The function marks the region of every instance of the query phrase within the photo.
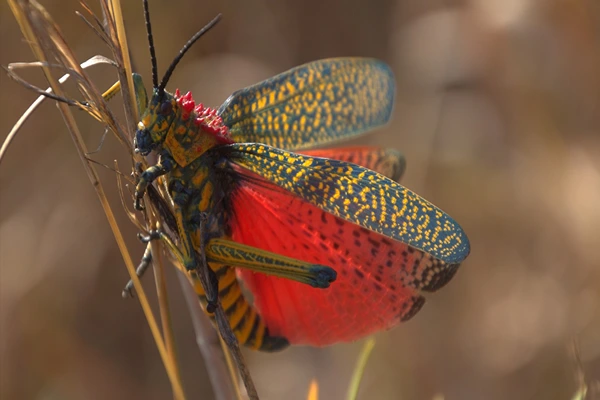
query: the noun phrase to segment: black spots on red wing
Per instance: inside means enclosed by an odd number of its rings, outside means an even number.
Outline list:
[[[401,312],[402,314],[400,318],[401,321],[404,322],[410,319],[418,313],[425,303],[425,298],[421,296],[413,296],[411,299],[412,301],[404,303],[402,308],[404,309]],[[411,307],[406,310],[406,309],[410,303]]]
[[[457,264],[443,264],[441,261],[440,263],[444,265],[436,267],[432,272],[428,282],[421,289],[428,292],[433,292],[438,290],[447,284],[453,277],[458,269],[459,265]]]
[[[406,252],[402,252],[404,261],[398,277],[400,281],[409,286],[416,289],[430,292],[435,291],[444,286],[454,275],[458,267],[457,265],[449,265],[427,254],[408,247]]]
[[[294,342],[306,328],[318,335],[327,330],[338,329],[342,326],[365,331],[372,331],[373,327],[388,328],[399,321],[408,319],[420,309],[424,301],[418,294],[419,289],[436,290],[449,280],[455,269],[447,272],[448,266],[440,263],[434,258],[405,244],[341,220],[287,194],[274,191],[274,195],[256,196],[255,201],[265,206],[263,211],[256,207],[250,208],[245,224],[238,234],[251,245],[310,262],[332,266],[338,274],[338,278],[330,289],[313,293],[313,289],[290,283],[266,280],[271,278],[261,277],[266,284],[258,287],[265,291],[264,299],[278,298],[277,302],[256,303],[266,321],[284,329],[282,334]],[[294,311],[283,319],[280,309]],[[294,237],[287,232],[292,230],[298,238],[297,243],[290,243]],[[293,317],[294,313],[302,313],[302,320]],[[260,274],[248,275],[244,279],[253,279]],[[237,204],[243,209],[246,198]]]
[[[411,299],[407,301],[406,298],[400,305],[400,310],[399,310],[397,318],[401,320],[402,321],[404,316],[406,313],[406,311],[415,303],[413,302],[411,297]]]
[[[383,284],[382,286],[383,281],[381,276],[379,274],[375,273],[376,274],[372,274],[373,278],[374,278],[375,282],[372,282],[373,286],[377,292],[382,292],[384,289]]]
[[[381,243],[388,247],[392,246],[392,242],[391,241],[387,239],[382,237],[383,238],[380,238]]]
[[[303,230],[302,231],[303,235],[310,239],[312,238],[312,231],[311,231],[307,229]]]
[[[379,249],[381,245],[380,242],[370,237],[369,237],[367,239],[370,244],[376,249]]]
[[[421,262],[422,258],[418,257],[414,257],[412,261],[411,271],[410,274],[415,277],[418,272],[418,269],[421,264]]]

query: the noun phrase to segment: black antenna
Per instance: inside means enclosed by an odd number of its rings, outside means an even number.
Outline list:
[[[143,0],[144,11],[146,28],[147,32],[147,36],[149,47],[151,59],[152,69],[152,76],[153,88],[156,88],[158,86],[157,67],[157,62],[153,40],[148,4],[148,0]]]
[[[191,39],[184,45],[167,70],[158,87],[158,94],[164,92],[165,87],[173,72],[178,63],[189,49],[196,41],[218,23],[221,18],[222,14],[219,14],[199,31],[193,35]]]

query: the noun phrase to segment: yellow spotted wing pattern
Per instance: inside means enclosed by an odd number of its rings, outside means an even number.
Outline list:
[[[301,151],[299,153],[306,155],[343,161],[356,164],[379,173],[395,181],[399,181],[403,175],[406,168],[406,161],[403,155],[399,152],[393,149],[387,149],[371,146],[353,146],[349,147],[339,147],[328,149],[317,149]]]
[[[381,61],[365,58],[340,58],[322,60],[302,65],[262,82],[236,92],[229,97],[217,112],[222,118],[224,123],[229,129],[233,141],[240,143],[245,142],[262,143],[272,146],[291,150],[304,149],[356,135],[387,123],[391,115],[394,98],[395,85],[393,75],[389,67]]]
[[[448,215],[425,199],[390,179],[375,172],[347,162],[297,154],[260,144],[235,144],[227,146],[227,151],[230,161],[254,173],[327,212],[372,231],[407,244],[412,247],[423,251],[448,264],[457,264],[464,260],[470,251],[468,239],[461,227]]]

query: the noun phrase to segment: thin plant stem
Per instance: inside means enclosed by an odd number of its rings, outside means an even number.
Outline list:
[[[122,14],[121,5],[119,0],[111,0],[108,10],[116,28],[116,39],[117,43],[113,46],[115,54],[123,67],[119,72],[119,78],[121,82],[126,82],[126,85],[121,85],[121,91],[125,108],[126,124],[132,133],[135,129],[135,125],[139,118],[136,102],[132,75],[132,71],[125,28]],[[177,360],[176,349],[169,306],[168,295],[165,279],[165,274],[161,254],[161,244],[154,241],[151,244],[153,261],[153,265],[163,333],[166,349],[171,361],[177,381],[181,382],[181,376]],[[148,225],[159,227],[158,221],[155,217],[154,213],[149,213],[149,218]]]
[[[166,349],[161,337],[157,324],[146,297],[142,286],[137,277],[132,260],[109,203],[97,173],[92,164],[88,162],[86,156],[88,152],[80,132],[70,109],[66,104],[57,101],[57,106],[62,114],[85,170],[95,190],[106,215],[129,273],[132,279],[147,320],[156,343],[157,348],[162,359],[173,387],[174,397],[178,400],[184,400],[185,396],[183,390],[168,356]],[[57,28],[48,14],[37,2],[17,2],[17,0],[7,0],[18,22],[25,37],[30,44],[35,56],[42,62],[48,62],[43,50],[47,48],[40,43],[39,38],[44,36],[34,34],[34,26],[39,30],[42,26]],[[43,71],[54,93],[64,97],[58,82],[51,73],[49,66],[42,66]],[[55,39],[60,36],[57,30],[48,34],[47,41],[51,36]],[[64,49],[64,44],[60,42],[58,46],[60,50]]]
[[[370,336],[365,343],[361,351],[354,370],[346,398],[348,400],[356,400],[366,365],[366,364],[375,345],[375,340]]]
[[[224,358],[224,353],[220,341],[220,337],[218,333],[214,328],[200,306],[197,295],[193,289],[187,276],[187,272],[183,271],[177,275],[179,279],[183,294],[186,301],[191,318],[195,333],[196,342],[204,360],[211,384],[214,392],[215,400],[229,400],[237,398],[237,389],[238,385],[228,379],[229,373]]]

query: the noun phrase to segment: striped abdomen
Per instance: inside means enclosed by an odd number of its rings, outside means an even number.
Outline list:
[[[255,350],[268,351],[276,351],[281,350],[288,346],[289,342],[283,337],[269,335],[268,329],[260,316],[244,296],[241,286],[237,279],[235,268],[221,264],[209,263],[210,266],[217,275],[219,283],[219,299],[226,314],[232,330],[240,343],[245,345]],[[204,309],[206,309],[206,300],[205,293],[199,280],[192,278],[194,288]],[[214,324],[214,314],[207,314]]]
[[[169,186],[186,188],[189,198],[187,204],[182,207],[186,224],[185,229],[191,233],[192,246],[198,252],[200,236],[207,244],[210,239],[226,237],[225,220],[225,206],[228,180],[226,176],[217,175],[213,167],[216,161],[211,157],[211,153],[206,153],[186,167],[173,170],[169,175]],[[270,336],[267,328],[262,319],[244,296],[236,276],[236,269],[228,265],[209,262],[210,268],[216,273],[219,283],[219,298],[233,331],[240,343],[252,348],[265,351],[274,351],[283,349],[289,344],[286,338]],[[195,272],[187,274],[205,310],[207,302],[204,290]],[[202,213],[208,214],[208,221],[202,233],[198,223]],[[214,314],[207,313],[214,323]]]

